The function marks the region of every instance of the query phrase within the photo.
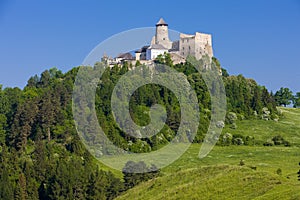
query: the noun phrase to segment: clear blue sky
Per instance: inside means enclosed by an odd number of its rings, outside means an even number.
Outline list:
[[[300,0],[274,0],[214,1],[201,1],[197,0],[183,1],[152,1],[116,1],[112,0],[106,1],[87,1],[55,0],[35,1],[31,0],[21,1],[0,0],[0,84],[11,87],[17,86],[23,88],[30,77],[52,67],[56,67],[65,72],[81,64],[88,53],[103,40],[117,33],[134,28],[154,26],[160,17],[164,18],[172,29],[186,33],[193,33],[197,31],[211,33],[213,37],[213,45],[215,57],[219,59],[223,67],[227,69],[230,74],[242,74],[247,77],[255,79],[259,84],[264,85],[270,90],[277,91],[281,86],[291,88],[293,92],[300,91],[300,25]]]

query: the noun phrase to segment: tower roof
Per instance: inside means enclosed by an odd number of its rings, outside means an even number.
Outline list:
[[[159,18],[161,19],[157,22],[156,26],[160,26],[164,25],[168,26],[168,25],[164,20],[163,18]]]

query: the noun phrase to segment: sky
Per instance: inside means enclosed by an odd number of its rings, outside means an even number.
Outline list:
[[[246,78],[253,78],[261,85],[266,86],[269,90],[276,91],[281,87],[288,87],[294,92],[300,92],[300,63],[298,59],[300,55],[300,0],[243,0],[239,1],[229,0],[224,1],[220,0],[203,1],[199,0],[181,1],[164,1],[160,0],[146,1],[138,1],[134,0],[126,1],[99,1],[93,0],[87,1],[79,0],[75,1],[47,0],[40,1],[36,0],[0,0],[0,83],[5,87],[24,87],[30,77],[51,68],[56,67],[64,72],[82,64],[86,56],[100,43],[115,34],[135,28],[154,27],[159,18],[163,17],[168,24],[170,29],[185,33],[192,34],[198,31],[212,34],[213,42],[214,56],[219,59],[223,68],[233,75],[243,74]]]

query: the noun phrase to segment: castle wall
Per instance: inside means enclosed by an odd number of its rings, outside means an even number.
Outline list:
[[[195,37],[194,35],[182,34],[182,33],[180,34],[179,49],[180,55],[184,57],[188,57],[186,56],[189,55],[195,56],[195,47],[196,49],[195,42]]]
[[[191,55],[197,57],[195,58],[199,59],[204,55],[208,54],[211,58],[213,56],[212,47],[212,41],[211,36],[210,34],[206,34],[197,32],[196,33],[195,35],[181,34],[183,33],[180,34],[179,49],[180,55],[184,57],[187,57],[187,55]]]
[[[197,47],[196,52],[196,56],[194,56],[198,59],[200,59],[202,56],[207,54],[210,58],[211,57],[213,56],[212,47],[212,38],[210,34],[208,34],[196,32],[195,37],[196,38],[195,42]]]

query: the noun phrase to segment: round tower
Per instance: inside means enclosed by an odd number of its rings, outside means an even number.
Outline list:
[[[164,18],[160,18],[160,19],[156,25],[156,31],[155,40],[155,44],[160,44],[164,46],[166,48],[171,50],[172,44],[169,39],[168,30],[168,24],[162,19]]]

